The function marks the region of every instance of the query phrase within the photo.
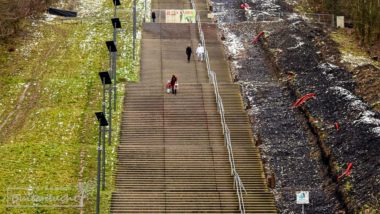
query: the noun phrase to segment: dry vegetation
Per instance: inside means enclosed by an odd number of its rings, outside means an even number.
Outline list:
[[[329,13],[337,15],[344,15],[347,22],[352,24],[361,45],[371,50],[380,48],[377,45],[380,39],[380,0],[317,0],[313,1],[307,0],[301,0],[302,4],[302,8],[311,12],[324,13]]]
[[[54,2],[54,0],[0,0],[0,38],[4,38],[13,34],[20,28],[20,21],[25,18],[39,13],[40,12],[46,10],[48,5]]]

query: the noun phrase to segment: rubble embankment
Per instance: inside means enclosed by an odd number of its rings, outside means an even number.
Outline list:
[[[349,213],[356,213],[365,208],[379,208],[380,176],[380,114],[369,107],[356,93],[358,85],[351,73],[341,67],[330,63],[322,57],[320,50],[316,46],[314,39],[324,33],[320,29],[311,27],[299,17],[293,16],[286,19],[280,27],[272,28],[267,25],[262,25],[261,30],[271,30],[271,36],[264,45],[283,78],[287,78],[288,85],[292,92],[299,97],[308,93],[316,93],[316,99],[306,103],[300,110],[304,112],[318,137],[323,155],[328,161],[333,178],[337,177],[349,163],[353,164],[352,174],[336,181],[338,192],[342,194]]]
[[[270,22],[243,22],[253,17],[247,17],[239,22],[227,24],[219,23],[231,64],[231,68],[234,78],[242,87],[242,91],[252,123],[253,132],[260,146],[267,173],[275,173],[276,185],[273,191],[276,197],[277,205],[281,213],[289,213],[299,211],[300,207],[295,204],[295,191],[303,190],[310,191],[311,204],[306,206],[306,213],[333,213],[344,208],[350,213],[355,213],[366,208],[379,208],[380,176],[380,115],[355,94],[358,86],[351,73],[325,59],[317,40],[326,37],[322,30],[311,26],[298,15],[290,13],[284,17]],[[249,3],[252,9],[267,14],[274,13],[273,17],[289,8],[274,1],[254,0]],[[308,93],[316,93],[314,99],[310,99],[298,108],[291,108],[292,102]],[[236,12],[239,5],[227,3],[223,6],[231,20],[231,13],[237,14],[234,18],[241,19],[241,12]],[[261,31],[266,31],[270,36],[253,46],[252,39]],[[337,179],[338,175],[343,173],[350,162],[353,166],[347,176]]]

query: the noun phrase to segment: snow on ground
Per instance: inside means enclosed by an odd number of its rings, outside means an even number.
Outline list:
[[[240,65],[239,65],[238,61],[233,61],[232,63],[234,68],[237,69],[239,69],[243,67]]]
[[[338,69],[339,67],[333,64],[329,63],[321,63],[323,64],[319,64],[318,67],[324,70],[327,70]]]
[[[369,109],[368,105],[363,102],[356,96],[348,90],[338,86],[335,87],[330,87],[329,89],[334,91],[334,93],[340,96],[342,96],[342,99],[346,100],[351,102],[350,105],[351,108],[358,111],[358,115],[357,119],[352,123],[355,124],[360,124],[371,125],[375,127],[371,131],[378,136],[380,136],[379,129],[380,131],[380,119],[374,117],[376,117],[376,113],[370,110]]]
[[[380,137],[380,127],[375,127],[377,128],[373,128],[372,131],[373,132],[379,135]]]
[[[228,47],[228,52],[232,54],[234,56],[240,55],[244,50],[244,46],[243,43],[240,38],[233,33],[229,31],[226,30],[225,33],[226,33],[225,36],[226,40],[225,41],[227,49]]]
[[[81,0],[79,5],[77,9],[78,11],[78,16],[81,17],[91,16],[98,15],[101,10],[105,8],[101,6],[103,5],[105,1],[103,0]]]
[[[261,9],[261,10],[265,10],[270,12],[274,12],[279,10],[282,8],[277,4],[277,0],[252,0],[250,1],[254,4],[259,4]]]
[[[298,48],[305,44],[306,43],[302,42],[302,38],[295,35],[291,36],[296,39],[297,43],[295,46],[287,48],[287,50],[293,50]]]
[[[360,123],[370,125],[380,126],[380,119],[374,118],[375,114],[373,111],[367,110],[362,113],[360,118],[359,119],[354,121],[354,124]],[[376,128],[380,128],[380,127],[376,127]]]
[[[299,0],[286,0],[284,1],[288,3],[288,4],[293,6],[299,3]]]
[[[341,60],[342,63],[347,63],[354,67],[355,68],[359,66],[361,66],[369,64],[373,64],[373,62],[372,60],[367,58],[368,57],[360,56],[355,56],[349,53],[342,53]]]
[[[333,87],[330,87],[331,90],[335,91],[335,93],[341,96],[343,96],[343,99],[346,100],[350,101],[351,100],[357,100],[357,97],[348,90],[344,88],[337,86]]]
[[[296,20],[302,19],[301,16],[296,13],[290,13],[287,18],[287,20],[291,21]]]

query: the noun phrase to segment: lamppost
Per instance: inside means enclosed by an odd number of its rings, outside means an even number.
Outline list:
[[[103,146],[103,150],[102,148],[102,140],[104,145],[105,127],[108,126],[108,123],[103,112],[97,112],[95,113],[99,123],[99,133],[97,149],[98,153],[97,156],[97,189],[96,208],[96,214],[99,214],[100,212],[100,190],[101,170],[101,161],[102,157],[101,152],[102,150],[104,151],[105,150]],[[104,159],[105,159],[104,155],[103,158]],[[105,82],[105,81],[106,80],[102,81]]]
[[[117,62],[116,64],[117,59],[117,55],[116,52],[113,52],[112,57],[113,55],[112,64],[112,75],[114,83],[114,111],[116,111],[117,91],[116,74],[116,70]],[[116,46],[117,34],[117,29],[120,29],[121,27],[121,23],[119,18],[114,18],[112,19],[111,19],[114,30],[113,35],[113,41]]]
[[[136,27],[137,23],[136,16],[137,15],[136,12],[136,0],[133,0],[133,60],[135,61],[136,41]]]
[[[113,28],[114,28],[113,36],[113,40],[116,46],[117,34],[117,28],[121,28],[120,20],[116,21],[117,15],[117,6],[119,6],[121,5],[120,0],[113,0],[114,8],[114,19],[112,19]],[[117,57],[115,52],[113,56],[112,72],[111,77],[113,77],[114,83],[114,111],[116,111],[116,101],[117,96],[116,92],[117,88],[116,83],[116,63]]]
[[[108,89],[109,93],[109,116],[108,114],[109,120],[109,140],[109,145],[111,144],[112,130],[112,88],[110,85]],[[117,52],[116,46],[114,42],[115,41],[106,41],[106,45],[108,49],[109,53],[110,63],[112,68],[112,56],[116,56],[116,52]],[[114,76],[114,80],[116,77],[116,73]],[[111,74],[112,76],[112,72],[111,70]],[[111,77],[110,78],[111,80]],[[116,84],[116,81],[115,82]]]
[[[105,118],[106,112],[106,85],[110,85],[108,87],[110,90],[112,82],[110,76],[108,72],[99,72],[99,75],[102,82],[103,90],[102,110],[104,116]],[[106,129],[104,128],[102,138],[102,158],[103,156],[102,163],[102,178],[103,176],[102,183],[102,190],[105,190],[105,164],[106,157],[105,142]],[[112,108],[109,112],[108,119],[108,124],[107,122],[109,132],[108,137],[109,144],[110,144],[112,135],[111,136],[112,125],[111,127],[112,117]],[[111,101],[111,94],[109,94],[109,101]]]

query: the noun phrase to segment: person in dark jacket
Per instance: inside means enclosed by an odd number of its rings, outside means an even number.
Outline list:
[[[186,49],[186,53],[188,62],[190,62],[190,58],[192,53],[192,50],[189,44]]]
[[[151,13],[151,17],[154,24],[156,17],[156,16],[155,12],[154,11]]]
[[[170,82],[172,89],[172,93],[175,94],[176,94],[176,86],[175,86],[177,82],[177,77],[174,75],[173,74]]]

